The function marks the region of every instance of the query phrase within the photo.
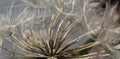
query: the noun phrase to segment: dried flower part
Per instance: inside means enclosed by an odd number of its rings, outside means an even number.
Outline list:
[[[95,9],[93,10],[88,8],[92,8],[87,5],[88,1],[89,0],[85,0],[87,1],[81,8],[81,4],[80,4],[82,0],[25,0],[23,1],[27,7],[19,14],[15,17],[14,15],[14,18],[11,18],[11,16],[13,16],[11,11],[10,12],[10,17],[7,18],[9,19],[5,19],[8,17],[3,17],[5,20],[9,20],[9,25],[3,24],[6,25],[5,29],[7,29],[6,35],[7,34],[9,35],[7,36],[3,34],[2,36],[4,36],[4,39],[12,43],[13,46],[16,47],[17,50],[19,49],[25,53],[22,53],[18,51],[8,49],[7,48],[3,46],[2,50],[3,49],[10,52],[15,55],[31,57],[36,57],[43,58],[41,57],[48,58],[58,58],[58,59],[62,57],[65,58],[93,58],[99,55],[100,56],[110,56],[107,54],[103,54],[106,52],[99,52],[101,53],[95,52],[91,53],[87,52],[87,54],[83,55],[77,54],[79,55],[73,54],[71,53],[74,53],[79,52],[98,45],[102,45],[102,44],[111,42],[116,36],[116,32],[112,31],[114,30],[113,28],[117,29],[116,28],[116,18],[117,20],[119,16],[116,16],[116,5],[111,8],[107,8],[106,4],[105,4],[107,0],[102,1],[104,0],[99,1],[97,0],[94,2],[99,2],[101,3],[91,4],[90,6],[97,7],[92,9]],[[90,38],[92,34],[93,35],[97,37],[93,38],[94,42],[90,42],[85,44],[85,42],[89,40],[89,36]],[[98,15],[93,11],[99,12]],[[11,10],[15,6],[12,6],[10,10]],[[96,18],[93,19],[91,18],[95,16]],[[95,13],[88,13],[92,11]],[[11,19],[15,20],[16,21],[11,21]],[[93,21],[95,20],[100,20],[98,21]],[[102,18],[102,19],[100,18],[101,16]],[[76,56],[71,56],[74,55]]]

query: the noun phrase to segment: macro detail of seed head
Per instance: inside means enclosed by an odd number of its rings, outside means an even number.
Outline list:
[[[118,0],[12,0],[10,6],[5,7],[6,11],[7,12],[0,12],[0,57],[4,59],[11,59],[9,58],[17,59],[21,58],[24,59],[28,58],[35,59],[82,59],[112,59],[115,57],[118,59],[120,54],[119,51],[119,42],[120,44],[119,36],[120,32],[119,25],[120,25],[119,18],[120,20],[119,11],[119,7],[120,1]],[[9,56],[10,57],[5,57],[5,56]]]

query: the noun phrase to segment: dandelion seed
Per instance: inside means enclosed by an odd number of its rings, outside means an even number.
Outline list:
[[[74,57],[75,56],[69,56],[71,52],[78,52],[104,43],[103,41],[107,42],[105,41],[107,40],[100,40],[101,35],[99,35],[98,40],[98,41],[88,43],[75,46],[75,44],[83,42],[84,40],[86,41],[89,36],[96,33],[99,33],[100,29],[102,32],[102,28],[92,29],[91,30],[90,25],[87,18],[86,17],[86,8],[87,2],[83,8],[84,14],[81,14],[80,17],[76,17],[76,13],[80,14],[79,13],[75,11],[81,10],[79,6],[79,0],[70,0],[70,1],[66,3],[66,1],[62,0],[63,1],[55,0],[57,1],[56,4],[51,4],[55,2],[54,0],[33,0],[24,0],[23,2],[29,5],[14,19],[20,20],[20,21],[16,23],[12,22],[10,24],[3,27],[10,33],[10,36],[6,37],[2,34],[6,40],[12,43],[14,44],[12,45],[25,52],[28,54],[21,53],[18,51],[11,51],[11,50],[6,48],[1,48],[17,55],[28,57],[35,57],[42,58],[42,57],[50,59],[58,59],[62,57],[65,58],[69,58],[76,57],[81,58],[85,56],[86,55],[79,55],[79,54]],[[84,28],[80,28],[80,26],[84,26],[84,25],[88,28],[83,30],[89,30],[88,32],[84,33],[79,32],[80,30]],[[96,54],[87,56],[90,57],[96,56]],[[32,7],[35,11],[28,9],[32,9]],[[47,11],[50,11],[50,15],[48,15],[49,12]],[[78,24],[81,24],[79,27]],[[43,4],[44,6],[40,5]],[[76,46],[73,48],[71,47]],[[53,9],[51,7],[52,5]],[[69,10],[67,9],[68,7],[69,9]],[[31,14],[30,15],[30,16],[27,15]],[[6,17],[5,19],[7,20]],[[37,16],[36,14],[37,12]],[[6,34],[8,34],[7,32]],[[1,40],[0,42],[2,42]],[[1,46],[2,47],[2,43]],[[89,55],[89,53],[87,54]],[[42,2],[44,3],[41,3]],[[53,10],[54,9],[56,10]],[[66,11],[67,10],[69,11]],[[80,34],[77,34],[78,33]],[[72,38],[73,37],[75,38]],[[70,40],[71,39],[73,40]],[[15,41],[12,41],[13,40]]]

